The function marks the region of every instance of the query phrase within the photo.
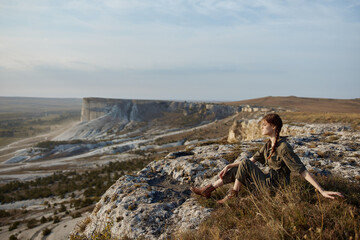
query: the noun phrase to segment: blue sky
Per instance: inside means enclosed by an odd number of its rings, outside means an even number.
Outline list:
[[[77,97],[97,97],[151,99],[200,100],[238,100],[268,96],[290,96],[330,98],[360,98],[360,0],[325,0],[321,1],[279,0],[237,0],[117,0],[0,0],[0,96]]]

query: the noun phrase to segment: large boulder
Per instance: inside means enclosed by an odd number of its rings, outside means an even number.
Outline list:
[[[238,143],[242,141],[246,141],[251,140],[262,138],[260,130],[259,121],[260,120],[254,119],[250,120],[235,120],[229,130],[229,132],[227,140],[229,143]]]
[[[194,198],[191,197],[190,185],[203,185],[217,178],[217,174],[228,162],[221,156],[230,152],[234,146],[230,145],[210,145],[212,146],[197,147],[192,150],[191,154],[180,154],[174,158],[174,154],[161,160],[152,162],[134,176],[127,175],[122,177],[106,191],[91,214],[77,225],[77,226],[71,234],[91,238],[94,234],[110,228],[111,235],[117,238],[126,236],[132,239],[136,239],[142,237],[146,239],[166,239],[186,229],[195,229],[203,219],[209,215],[210,210],[199,205]]]

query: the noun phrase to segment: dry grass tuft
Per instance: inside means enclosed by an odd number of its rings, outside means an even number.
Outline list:
[[[84,232],[87,226],[91,221],[91,218],[89,217],[87,217],[83,220],[82,220],[78,226],[80,232]]]
[[[222,156],[225,159],[231,163],[235,161],[241,153],[242,151],[242,149],[240,145],[235,145],[234,149],[230,152]]]
[[[224,206],[219,206],[214,202],[224,196],[224,191],[216,191],[213,199],[207,200],[198,198],[199,202],[204,206],[214,208],[212,215],[202,223],[197,231],[193,232],[185,232],[180,235],[180,239],[184,240],[195,239],[359,239],[360,229],[359,231],[360,221],[359,212],[360,186],[355,183],[350,183],[343,179],[321,177],[317,178],[324,188],[342,192],[346,198],[333,200],[326,199],[316,192],[313,187],[304,180],[299,177],[293,177],[291,185],[272,194],[255,195],[244,190],[240,191],[240,196]]]

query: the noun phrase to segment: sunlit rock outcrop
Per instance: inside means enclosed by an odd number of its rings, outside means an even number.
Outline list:
[[[210,145],[212,146],[197,147],[192,150],[187,152],[188,154],[171,155],[161,160],[152,162],[135,176],[126,176],[122,177],[112,186],[108,189],[97,204],[91,215],[79,223],[72,234],[79,235],[83,235],[89,238],[96,232],[103,231],[105,227],[111,225],[111,230],[112,236],[119,238],[127,236],[134,240],[142,236],[146,239],[165,239],[185,229],[195,229],[203,219],[209,215],[210,210],[200,206],[191,196],[190,185],[200,185],[206,180],[217,178],[216,174],[229,162],[221,157],[231,151],[235,146]]]
[[[210,214],[211,210],[203,207],[193,198],[189,189],[190,185],[203,186],[218,178],[217,173],[229,163],[226,159],[237,151],[238,156],[235,161],[252,157],[254,149],[258,149],[265,139],[256,139],[258,126],[258,120],[240,122],[241,132],[252,136],[252,140],[243,140],[236,144],[214,144],[206,146],[199,146],[191,145],[187,146],[188,151],[171,153],[166,157],[160,160],[152,162],[134,176],[127,175],[122,177],[112,186],[108,189],[97,204],[91,215],[78,223],[72,234],[89,238],[94,234],[108,229],[115,238],[121,238],[126,236],[132,239],[142,238],[149,239],[167,239],[178,235],[182,231],[197,228],[202,221]],[[309,171],[322,175],[338,174],[353,181],[360,174],[358,156],[360,152],[359,146],[360,134],[345,126],[329,124],[325,125],[313,124],[304,126],[284,126],[284,133],[289,134],[288,140]]]

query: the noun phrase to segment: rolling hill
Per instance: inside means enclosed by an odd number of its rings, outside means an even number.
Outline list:
[[[352,99],[336,99],[314,98],[308,98],[292,96],[284,97],[277,97],[270,96],[266,97],[240,101],[232,102],[227,102],[223,104],[230,105],[242,105],[246,104],[252,106],[280,107],[291,110],[301,112],[322,113],[326,112],[339,113],[360,113],[360,98]]]

